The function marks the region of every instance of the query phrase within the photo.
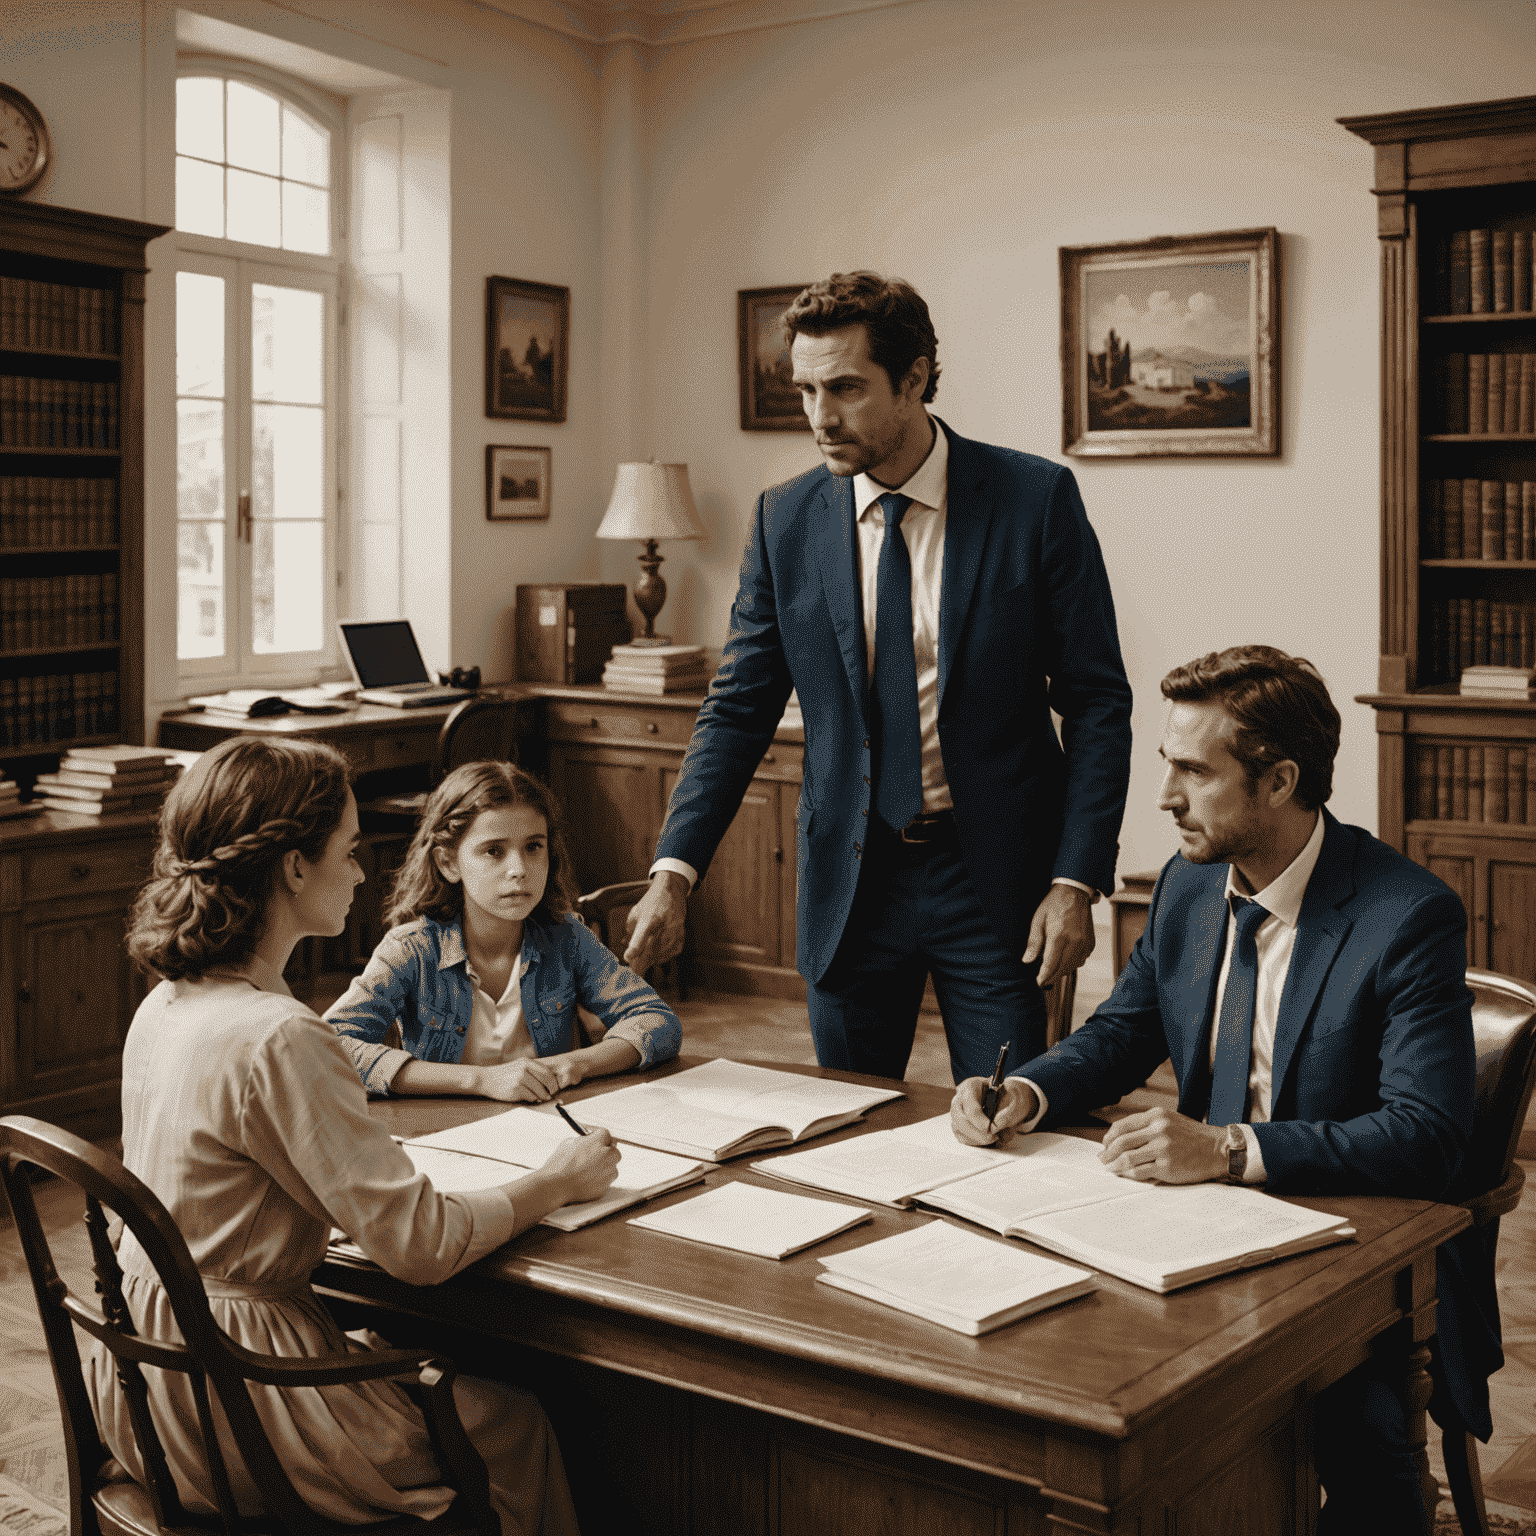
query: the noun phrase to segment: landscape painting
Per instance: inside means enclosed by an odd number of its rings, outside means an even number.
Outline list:
[[[487,281],[486,415],[494,418],[557,422],[566,420],[566,384],[569,344],[569,288],[491,276]]]
[[[519,521],[546,520],[550,513],[550,490],[552,449],[546,446],[489,445],[486,450],[487,518],[493,521]]]
[[[797,391],[793,384],[789,348],[782,326],[783,315],[804,285],[791,285],[765,289],[738,291],[738,327],[741,428],[748,431],[811,431]]]
[[[1064,448],[1068,453],[1114,456],[1273,454],[1277,452],[1278,331],[1275,310],[1275,231],[1262,230],[1063,250],[1063,353],[1065,404]]]

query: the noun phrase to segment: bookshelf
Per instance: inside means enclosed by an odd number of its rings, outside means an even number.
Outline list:
[[[0,197],[0,770],[24,780],[49,767],[69,744],[143,738],[143,323],[145,247],[164,227]]]
[[[1378,834],[1453,885],[1467,906],[1469,963],[1536,981],[1536,699],[1467,696],[1459,692],[1462,668],[1473,665],[1536,666],[1536,177],[1536,96],[1339,120],[1345,128],[1372,144],[1381,257],[1381,640],[1377,691],[1358,700],[1374,708],[1378,738]]]

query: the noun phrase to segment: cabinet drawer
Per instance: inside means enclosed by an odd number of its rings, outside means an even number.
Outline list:
[[[692,734],[696,718],[695,709],[651,709],[643,706],[552,700],[547,705],[547,734],[550,740],[576,741],[609,740],[686,745]]]
[[[139,885],[148,877],[152,846],[146,838],[100,843],[80,843],[68,848],[39,851],[24,856],[22,874],[22,897],[24,902],[39,901],[66,895],[97,892],[118,887]]]
[[[437,727],[414,730],[403,730],[380,736],[374,739],[371,768],[380,769],[427,764],[431,762],[438,733]]]

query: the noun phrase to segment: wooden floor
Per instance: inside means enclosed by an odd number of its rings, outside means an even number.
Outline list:
[[[1536,1199],[1532,1197],[1502,1223],[1497,1269],[1507,1365],[1492,1380],[1494,1439],[1480,1454],[1491,1509],[1516,1521],[1536,1510]],[[59,1510],[67,1508],[67,1473],[54,1388],[26,1271],[12,1225],[0,1220],[0,1472]],[[689,1053],[810,1063],[814,1060],[803,1004],[697,992],[679,1005]],[[90,1293],[89,1252],[77,1200],[62,1185],[40,1185],[37,1200],[65,1279]],[[941,1023],[935,1014],[923,1014],[907,1075],[909,1080],[947,1085],[951,1080]],[[1084,1018],[1100,999],[1089,987],[1079,988],[1077,1015]],[[1155,1080],[1144,1093],[1167,1095],[1172,1080]],[[1431,1458],[1436,1475],[1443,1478],[1443,1463],[1432,1435]],[[1536,1183],[1536,1162],[1524,1163],[1529,1178]]]

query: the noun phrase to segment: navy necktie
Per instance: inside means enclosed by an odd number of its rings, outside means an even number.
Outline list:
[[[1235,895],[1231,898],[1236,921],[1232,955],[1221,1005],[1209,1111],[1206,1118],[1209,1125],[1228,1125],[1246,1120],[1252,1036],[1258,968],[1256,941],[1256,930],[1271,913],[1256,902]]]
[[[921,746],[911,597],[912,563],[900,523],[912,499],[894,492],[878,498],[885,517],[885,532],[877,569],[875,657],[873,691],[878,717],[879,760],[877,770],[876,809],[882,820],[894,830],[902,828],[922,811]]]

